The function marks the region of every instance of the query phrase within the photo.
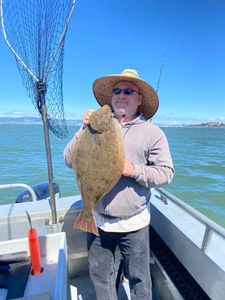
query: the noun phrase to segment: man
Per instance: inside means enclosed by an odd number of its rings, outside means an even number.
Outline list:
[[[89,266],[90,274],[96,293],[97,300],[117,300],[115,285],[114,256],[116,247],[120,249],[129,281],[132,300],[146,300],[152,299],[149,259],[149,229],[150,215],[148,205],[151,196],[150,188],[158,187],[171,182],[174,175],[173,165],[167,140],[161,129],[148,121],[156,112],[158,108],[158,98],[156,93],[150,85],[139,77],[137,71],[128,69],[121,73],[102,77],[96,80],[93,85],[93,91],[96,99],[101,106],[107,104],[111,106],[115,117],[120,124],[125,150],[125,161],[123,175],[114,187],[95,204],[94,211],[96,222],[99,232],[99,236],[88,233]],[[64,150],[64,158],[67,165],[71,167],[71,150],[79,135],[79,131]],[[89,118],[93,110],[88,110],[83,117],[83,128],[89,125]]]

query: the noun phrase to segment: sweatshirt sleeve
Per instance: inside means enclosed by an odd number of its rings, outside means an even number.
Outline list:
[[[174,171],[173,164],[171,156],[167,139],[163,131],[160,130],[161,133],[158,138],[156,138],[153,144],[149,150],[149,152],[146,165],[134,164],[134,172],[131,177],[135,179],[140,185],[150,188],[155,187],[159,187],[163,185],[167,184],[171,182],[174,176]]]
[[[74,146],[74,145],[79,137],[81,132],[82,132],[84,128],[83,129],[83,125],[75,134],[74,136],[69,143],[65,146],[63,154],[64,161],[66,165],[70,168],[72,168],[72,162],[71,160],[72,150]]]

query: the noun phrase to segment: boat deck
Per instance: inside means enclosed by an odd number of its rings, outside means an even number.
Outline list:
[[[86,276],[76,277],[72,278],[70,284],[71,282],[71,300],[96,300],[96,298],[94,288],[89,276],[87,274]],[[130,299],[129,292],[129,284],[126,282],[122,282],[120,285],[118,293],[118,300],[128,300]],[[152,294],[153,292],[153,300],[160,300],[155,291],[153,287]]]
[[[225,247],[225,232],[223,228],[212,221],[174,196],[162,189],[153,191],[150,204],[151,216],[150,238],[151,252],[151,274],[154,288],[153,295],[153,300],[166,299],[176,300],[187,299],[224,299],[225,289],[224,285],[225,275],[224,251]],[[79,195],[69,197],[58,198],[56,202],[57,212],[59,223],[51,224],[51,210],[49,201],[43,200],[33,202],[15,203],[1,206],[0,215],[0,241],[11,244],[13,240],[26,238],[29,225],[27,220],[26,209],[32,218],[32,225],[38,230],[39,242],[45,236],[47,237],[58,232],[65,232],[66,238],[61,248],[65,248],[65,257],[61,257],[63,264],[60,268],[64,273],[58,272],[58,279],[62,282],[56,285],[57,290],[51,292],[56,295],[60,294],[63,284],[65,293],[52,299],[68,300],[66,296],[69,289],[68,278],[65,272],[67,268],[70,275],[72,300],[95,300],[95,293],[88,274],[88,261],[87,256],[86,233],[73,228],[74,221],[80,212],[83,204]],[[129,285],[125,282],[120,285],[118,300],[129,299]],[[52,242],[42,242],[42,256],[50,255],[52,251]],[[11,253],[13,249],[20,251],[25,249],[14,247],[3,251],[1,243],[0,254]],[[120,255],[117,256],[116,263],[120,263]],[[39,284],[43,288],[50,285]]]

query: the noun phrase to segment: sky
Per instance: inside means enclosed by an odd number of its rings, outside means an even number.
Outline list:
[[[160,76],[160,82],[158,93],[160,104],[158,111],[152,120],[157,123],[178,124],[189,124],[216,121],[225,123],[225,0],[219,0],[138,0],[104,0],[77,0],[73,16],[68,29],[65,42],[63,88],[65,117],[69,119],[80,119],[86,110],[99,108],[92,93],[92,83],[96,78],[106,75],[120,73],[127,68],[137,69],[140,77],[149,83],[156,89]],[[0,117],[12,116],[16,117],[29,116],[38,116],[24,86],[14,58],[7,46],[0,31]],[[163,64],[161,77],[160,71]]]

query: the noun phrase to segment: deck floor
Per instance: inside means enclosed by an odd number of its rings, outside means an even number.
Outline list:
[[[81,277],[76,277],[72,279],[71,280],[71,300],[96,300],[96,298],[94,288],[89,276],[83,276]],[[130,299],[129,294],[129,286],[127,282],[123,282],[125,283],[121,283],[120,288],[119,286],[118,300],[128,300]],[[155,291],[153,288],[153,296],[152,300],[160,300],[158,296],[157,296]]]

